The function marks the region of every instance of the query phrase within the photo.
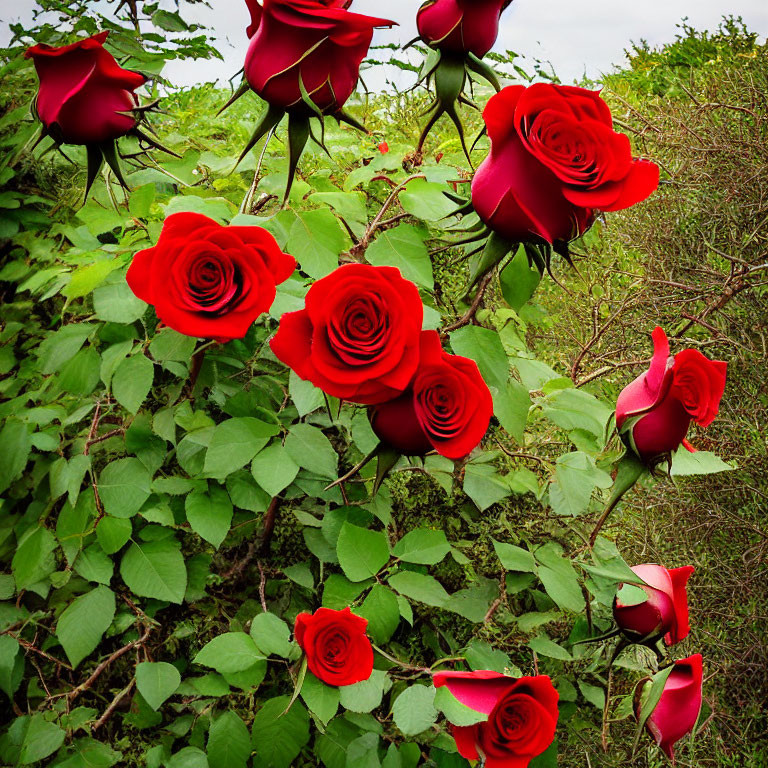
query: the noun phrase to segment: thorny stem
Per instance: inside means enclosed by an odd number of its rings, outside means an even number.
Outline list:
[[[481,280],[476,294],[470,307],[461,318],[443,328],[441,332],[441,336],[445,336],[449,333],[467,325],[473,322],[477,313],[481,306],[485,293],[488,288],[495,273],[494,269]]]
[[[621,493],[616,495],[607,505],[604,511],[592,531],[589,538],[589,544],[590,548],[593,548],[600,531],[607,520],[611,513],[624,496],[633,486],[629,486]]]
[[[268,133],[260,155],[254,175],[253,181],[244,199],[240,209],[240,213],[247,214],[251,212],[254,197],[264,159],[267,148],[276,130],[276,125]]]

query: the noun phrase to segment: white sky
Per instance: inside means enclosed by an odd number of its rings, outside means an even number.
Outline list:
[[[567,82],[584,74],[596,78],[624,60],[624,50],[632,40],[646,39],[654,46],[674,39],[677,25],[685,16],[696,29],[714,29],[724,13],[742,15],[749,28],[764,37],[768,31],[768,2],[764,0],[730,0],[727,4],[712,0],[548,0],[515,0],[503,15],[501,32],[494,50],[501,52],[510,49],[522,55],[551,61],[562,80]],[[184,6],[183,17],[205,24],[216,37],[225,62],[213,61],[171,63],[164,73],[177,85],[187,85],[219,79],[226,80],[242,66],[247,42],[245,31],[249,18],[244,0],[209,0],[210,8],[199,6]],[[415,17],[420,0],[354,0],[351,11],[394,19],[401,27],[376,32],[374,43],[407,42],[416,36]],[[0,0],[0,44],[7,39],[7,21],[29,21],[33,0]],[[366,82],[370,88],[382,88],[385,77],[395,73],[378,67],[376,74],[366,76]],[[409,85],[407,77],[397,76],[398,84]]]

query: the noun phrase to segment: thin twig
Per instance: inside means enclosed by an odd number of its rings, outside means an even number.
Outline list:
[[[110,704],[99,719],[93,726],[93,731],[100,729],[112,715],[119,705],[123,698],[130,693],[136,682],[135,677],[131,679],[128,685],[117,694],[115,696]]]
[[[495,273],[494,269],[481,280],[476,294],[469,308],[462,317],[442,329],[441,335],[445,336],[450,333],[473,322],[478,311],[481,306],[485,293],[488,288]]]

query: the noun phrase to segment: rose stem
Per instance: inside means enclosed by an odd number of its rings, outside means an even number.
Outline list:
[[[595,526],[589,538],[589,544],[590,548],[594,547],[597,538],[601,529],[607,520],[609,516],[626,493],[635,484],[633,484],[611,499]]]
[[[278,496],[275,496],[270,503],[264,517],[264,526],[260,550],[262,555],[267,554],[275,526],[277,514],[279,507],[280,500]]]

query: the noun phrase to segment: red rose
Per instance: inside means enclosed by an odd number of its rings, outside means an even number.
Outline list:
[[[136,126],[136,121],[130,113],[139,104],[133,92],[147,80],[143,75],[120,67],[112,55],[102,47],[109,32],[105,31],[93,37],[60,47],[39,44],[25,51],[25,57],[33,59],[40,83],[35,105],[38,116],[48,133],[59,143],[84,145],[106,142],[125,135]]]
[[[458,53],[472,53],[480,59],[488,53],[497,39],[501,13],[513,0],[428,0],[420,8],[417,15],[417,26],[420,37],[428,45],[437,49]]]
[[[717,414],[726,383],[727,362],[710,360],[697,350],[687,349],[670,358],[668,340],[663,330],[658,327],[653,331],[654,353],[650,368],[626,387],[620,394],[617,401],[616,416],[617,427],[627,434],[632,447],[641,459],[652,466],[678,448],[684,440],[692,420],[703,427],[709,426]]]
[[[444,352],[437,331],[425,331],[421,333],[419,366],[407,391],[397,398],[374,408],[371,415],[372,428],[381,441],[407,455],[421,455],[433,449],[448,458],[457,459],[465,457],[479,444],[486,432],[493,412],[492,396],[474,361]]]
[[[646,584],[640,586],[648,595],[647,601],[633,605],[623,605],[618,595],[614,602],[613,611],[616,622],[625,634],[633,640],[655,640],[664,635],[667,646],[681,641],[689,634],[688,607],[686,585],[694,569],[691,565],[669,570],[656,564],[643,564],[631,568]]]
[[[294,271],[296,263],[292,256],[283,253],[270,233],[257,226],[223,226],[208,217],[194,213],[176,213],[167,218],[156,246],[137,252],[125,277],[135,295],[154,306],[160,320],[180,333],[190,336],[215,339],[222,342],[243,337],[258,316],[269,309],[276,296],[276,285],[285,281]]]
[[[320,680],[328,685],[339,686],[350,685],[370,679],[373,668],[373,648],[366,634],[367,620],[352,613],[348,607],[339,611],[321,607],[314,614],[302,613],[297,616],[294,630],[296,641],[305,653],[309,670]]]
[[[483,114],[491,144],[491,152],[477,170],[472,185],[472,201],[477,213],[492,230],[513,242],[542,238],[548,242],[568,241],[583,234],[593,222],[596,210],[613,211],[626,208],[647,198],[658,186],[659,170],[654,163],[633,158],[628,137],[613,130],[610,109],[596,92],[577,87],[538,83],[531,86],[508,86],[490,99]]]
[[[374,28],[394,25],[392,21],[352,13],[346,10],[352,0],[264,0],[262,8],[254,0],[247,0],[253,21],[247,31],[251,40],[245,63],[245,76],[252,89],[270,105],[286,109],[302,105],[302,86],[320,111],[331,114],[340,110],[353,92],[359,77],[359,68],[369,49]]]
[[[673,669],[666,681],[660,700],[646,723],[646,727],[664,752],[672,759],[674,758],[674,744],[693,730],[698,718],[702,703],[702,688],[703,678],[702,655],[696,654],[684,659],[676,661]]]
[[[310,381],[329,395],[359,404],[375,404],[394,398],[407,387],[418,365],[423,306],[416,285],[402,278],[398,268],[351,264],[340,267],[312,285],[306,296],[305,309],[283,315],[277,334],[270,343],[273,353],[301,378]]]
[[[476,711],[488,715],[488,721],[471,726],[452,726],[459,754],[470,760],[485,758],[484,768],[526,768],[531,760],[545,751],[554,740],[558,716],[558,694],[548,676],[510,678],[495,672],[482,670],[473,672],[456,672],[438,673],[434,675],[434,686],[439,687],[445,685],[458,701]]]

